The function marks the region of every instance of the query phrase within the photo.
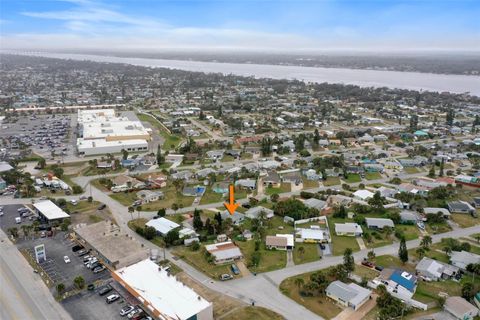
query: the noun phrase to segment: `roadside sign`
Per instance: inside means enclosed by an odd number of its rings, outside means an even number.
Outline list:
[[[45,262],[46,260],[46,254],[45,245],[43,244],[39,245],[34,247],[35,255],[35,256],[37,263]]]

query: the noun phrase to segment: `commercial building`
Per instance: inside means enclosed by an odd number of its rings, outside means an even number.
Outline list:
[[[329,284],[329,285],[326,289],[326,295],[330,298],[336,301],[342,305],[346,307],[350,307],[354,310],[358,310],[362,305],[370,299],[371,291],[358,285],[354,283],[346,284],[342,282],[337,280]]]
[[[213,305],[203,298],[190,288],[149,259],[146,259],[129,266],[120,269],[112,273],[112,277],[124,287],[136,298],[140,301],[147,311],[157,319],[172,320],[213,320]]]
[[[103,109],[99,110],[78,110],[79,139],[77,137],[77,147],[78,153],[86,155],[93,155],[111,153],[120,153],[122,149],[135,152],[148,150],[148,142],[151,138],[151,130],[145,128],[140,121],[134,121],[122,116],[117,116],[114,109]]]
[[[46,201],[41,201],[33,204],[34,207],[39,215],[41,220],[47,221],[50,222],[56,220],[60,220],[71,217],[67,214],[67,213],[57,206],[56,204],[49,200],[44,200]]]
[[[155,228],[155,229],[160,235],[164,236],[169,232],[172,230],[180,227],[180,225],[176,223],[165,218],[162,217],[158,219],[153,219],[147,222],[146,225]]]
[[[119,269],[136,263],[149,257],[149,252],[143,245],[129,235],[120,231],[120,227],[109,221],[103,221],[93,224],[80,226],[74,229],[76,240],[85,247],[92,250],[95,255],[107,266],[111,269]]]

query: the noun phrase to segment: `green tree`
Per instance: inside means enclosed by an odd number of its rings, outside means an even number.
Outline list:
[[[201,212],[195,208],[193,215],[193,226],[196,231],[201,231],[203,228],[203,223],[201,219]]]
[[[416,249],[416,253],[418,258],[418,260],[424,259],[423,258],[425,255],[425,249],[421,247],[420,247]]]
[[[158,144],[156,157],[157,163],[158,166],[162,165],[165,161],[165,157],[162,154],[160,144],[159,146]]]
[[[344,250],[343,264],[345,268],[348,273],[353,272],[355,268],[355,264],[353,254],[353,252],[351,248],[348,248]]]
[[[157,215],[159,217],[165,217],[166,215],[166,209],[164,208],[162,208],[158,210]]]
[[[39,163],[37,164],[40,169],[44,169],[46,165],[46,160],[43,158],[39,158],[41,159],[37,162]]]
[[[427,235],[423,237],[420,243],[421,247],[425,250],[429,250],[429,246],[432,244],[432,240],[431,236]]]
[[[368,251],[367,256],[367,260],[371,262],[374,262],[375,261],[376,255],[374,251],[373,250],[369,250],[371,251]]]
[[[435,178],[435,166],[433,163],[429,171],[428,176],[428,177],[433,178]]]
[[[121,150],[122,154],[122,158],[123,160],[127,160],[129,155],[129,152],[127,150],[123,149]]]
[[[85,281],[83,277],[82,276],[79,276],[75,277],[73,281],[75,286],[79,289],[83,289],[85,285]]]
[[[449,108],[446,114],[446,124],[450,126],[453,126],[454,121],[455,117],[455,110],[453,108]]]
[[[165,237],[165,242],[167,246],[170,246],[174,244],[174,242],[178,240],[179,238],[179,232],[177,229],[173,229],[168,232]]]
[[[58,295],[64,294],[63,293],[65,290],[65,285],[62,283],[58,283],[56,286],[56,290]]]
[[[305,283],[303,279],[304,278],[297,277],[296,279],[295,277],[294,283],[297,287],[298,288],[300,289]]]
[[[462,297],[468,301],[471,301],[475,293],[473,284],[469,282],[467,282],[463,284],[461,291]]]
[[[405,238],[402,238],[400,242],[400,244],[398,254],[399,257],[402,262],[405,263],[408,261],[408,252],[406,244],[406,242]]]
[[[156,229],[153,227],[149,226],[145,226],[145,228],[143,234],[146,240],[152,240],[156,235]]]
[[[442,157],[442,160],[440,164],[439,173],[439,177],[443,177],[444,175],[444,160]]]
[[[368,200],[368,204],[372,206],[372,208],[378,211],[382,212],[384,211],[383,202],[384,202],[383,198],[380,193],[379,191],[375,192],[373,196]]]
[[[178,204],[177,203],[173,203],[171,207],[172,210],[176,213],[176,212],[179,208]]]

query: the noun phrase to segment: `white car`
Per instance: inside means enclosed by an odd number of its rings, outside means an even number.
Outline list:
[[[63,258],[65,263],[70,263],[71,261],[69,257],[68,256],[64,256],[64,258]]]

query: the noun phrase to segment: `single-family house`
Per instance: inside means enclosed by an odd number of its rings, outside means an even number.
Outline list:
[[[281,186],[281,180],[279,175],[276,171],[272,170],[273,171],[268,171],[266,176],[262,178],[263,182],[264,185],[269,187],[278,188]]]
[[[205,169],[198,170],[195,174],[197,178],[205,178],[209,176],[210,174],[214,174],[217,172],[214,169],[210,168],[203,168]]]
[[[455,319],[462,320],[472,320],[477,317],[479,313],[479,309],[475,306],[463,298],[458,296],[451,296],[446,299],[444,305],[444,310],[454,317]]]
[[[436,214],[440,213],[444,216],[443,217],[448,219],[451,215],[450,211],[448,209],[442,208],[431,207],[427,207],[423,209],[425,215],[426,214]]]
[[[416,213],[417,212],[412,211],[404,210],[399,213],[400,217],[401,223],[406,224],[415,224],[419,218]]]
[[[296,236],[295,240],[298,242],[311,243],[328,243],[330,239],[330,237],[327,229],[320,228],[317,226],[312,226],[309,228],[297,228],[295,231]]]
[[[236,181],[235,182],[235,186],[238,187],[252,191],[256,189],[256,180],[250,179],[240,179]]]
[[[394,227],[394,223],[391,219],[383,218],[370,218],[369,217],[365,218],[365,220],[366,223],[368,228],[371,229],[382,229],[385,227],[395,228]]]
[[[424,280],[431,281],[437,281],[443,279],[449,279],[455,276],[460,270],[458,267],[444,263],[443,262],[426,257],[424,257],[416,266],[416,271],[418,276],[421,276]]]
[[[371,290],[362,287],[354,283],[346,284],[340,281],[336,280],[329,284],[325,291],[327,296],[332,299],[336,301],[340,304],[346,307],[350,307],[354,310],[358,310],[361,306],[371,298]]]
[[[193,173],[190,171],[186,170],[184,171],[180,171],[172,174],[171,176],[172,180],[191,180],[193,177]]]
[[[447,203],[448,208],[451,213],[461,213],[472,214],[476,212],[476,209],[467,202],[465,201],[453,201]]]
[[[157,201],[164,198],[164,196],[163,192],[159,191],[146,190],[142,190],[136,193],[137,197],[137,198],[142,200],[143,203],[147,203]]]
[[[304,201],[304,205],[308,207],[308,208],[312,208],[316,209],[320,211],[326,206],[326,201],[320,200],[315,198],[311,198]]]
[[[262,206],[257,206],[249,209],[245,212],[245,216],[248,218],[253,219],[258,219],[260,215],[261,211],[262,212],[265,214],[265,218],[269,219],[273,217],[274,215],[274,211],[270,209],[266,208]]]
[[[146,226],[154,227],[158,234],[162,235],[160,236],[165,236],[166,234],[172,230],[180,227],[180,225],[172,221],[162,217],[160,218],[151,220],[146,223]]]
[[[480,263],[480,255],[479,255],[465,251],[452,251],[450,255],[450,263],[454,266],[459,268],[463,270],[467,270],[466,269],[469,264],[476,264]]]
[[[286,250],[290,250],[293,249],[294,245],[294,238],[292,234],[278,234],[275,236],[266,236],[265,244],[268,249]]]
[[[234,244],[230,241],[223,242],[207,245],[206,244],[205,249],[211,254],[214,259],[215,264],[223,264],[230,263],[234,261],[242,258],[243,256],[239,248]]]
[[[335,233],[339,236],[360,236],[364,233],[360,225],[356,223],[335,223]]]
[[[229,214],[231,213],[227,210],[224,210],[221,214],[222,220],[225,220],[229,218],[231,219],[233,224],[235,225],[239,225],[244,221],[245,217],[245,215],[244,214],[237,211],[234,211],[234,214]]]
[[[362,189],[355,191],[353,194],[354,198],[364,201],[365,201],[373,197],[374,193],[373,193],[369,191],[364,189]]]
[[[211,150],[206,152],[206,156],[211,160],[215,161],[223,158],[225,150]]]
[[[381,271],[379,276],[373,280],[374,283],[379,284],[384,284],[388,291],[397,293],[401,296],[405,296],[411,298],[414,294],[416,290],[417,284],[417,277],[404,270],[398,269],[385,268]]]

